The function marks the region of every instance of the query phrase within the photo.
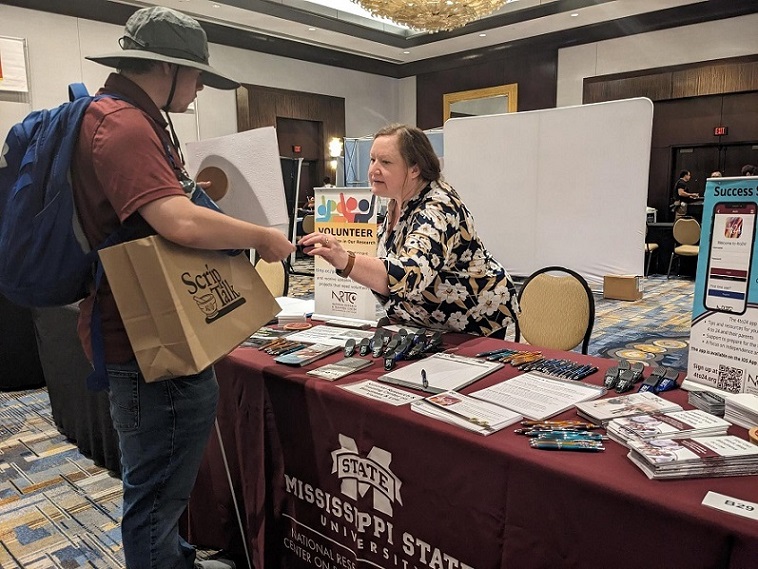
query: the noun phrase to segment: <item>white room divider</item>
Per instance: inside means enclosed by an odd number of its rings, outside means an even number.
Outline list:
[[[445,159],[443,175],[457,190],[474,215],[477,229],[487,247],[512,275],[525,276],[542,267],[555,264],[572,268],[584,276],[591,285],[601,283],[605,274],[643,274],[646,209],[652,129],[653,105],[649,99],[639,98],[595,104],[490,116],[450,119],[444,126]]]

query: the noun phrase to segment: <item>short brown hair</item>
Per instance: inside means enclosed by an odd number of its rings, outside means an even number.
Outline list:
[[[120,73],[130,73],[136,75],[143,75],[150,72],[161,63],[160,62],[146,59],[131,59],[125,58],[120,60],[116,70]]]
[[[436,181],[440,179],[440,163],[428,138],[424,132],[418,128],[402,124],[392,124],[381,129],[374,135],[374,139],[384,136],[398,135],[400,153],[408,166],[418,165],[423,180]]]

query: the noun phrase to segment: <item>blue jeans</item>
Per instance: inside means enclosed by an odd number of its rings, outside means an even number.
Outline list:
[[[145,382],[135,361],[120,365],[108,365],[111,417],[119,438],[122,468],[123,493],[122,538],[127,569],[186,569],[194,567],[195,551],[178,533],[178,521],[185,509],[195,482],[205,447],[215,419],[219,387],[212,367],[196,375],[150,383]]]

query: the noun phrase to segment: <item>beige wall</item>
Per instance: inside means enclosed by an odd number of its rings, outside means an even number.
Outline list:
[[[583,79],[587,77],[705,61],[756,54],[758,50],[758,13],[745,16],[666,30],[633,35],[559,50],[557,88],[557,107],[582,104]]]
[[[92,92],[101,86],[110,69],[84,59],[85,55],[101,54],[119,50],[117,42],[122,33],[122,27],[71,17],[0,5],[0,35],[27,39],[30,93],[24,96],[0,92],[0,139],[17,122],[32,110],[56,106],[66,99],[68,83],[83,81]],[[400,80],[213,44],[210,48],[212,64],[244,83],[337,96],[345,98],[347,137],[359,137],[371,134],[389,122],[403,121],[415,124],[415,78]],[[205,88],[198,96],[196,112],[173,117],[179,138],[184,142],[236,133],[236,106],[234,93]]]

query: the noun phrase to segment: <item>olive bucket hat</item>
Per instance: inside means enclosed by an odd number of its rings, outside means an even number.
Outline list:
[[[194,68],[202,71],[203,85],[219,89],[236,89],[241,84],[224,75],[209,65],[209,53],[206,33],[195,19],[166,7],[151,7],[138,10],[128,19],[125,28],[125,35],[118,41],[122,48],[121,52],[99,56],[89,56],[85,58],[110,67],[118,68],[122,59],[131,59],[154,60]]]

